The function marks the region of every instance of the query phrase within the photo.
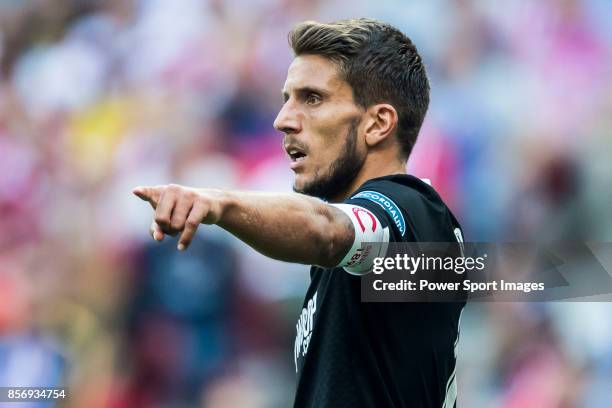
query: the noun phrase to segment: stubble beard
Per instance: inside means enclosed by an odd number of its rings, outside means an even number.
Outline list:
[[[346,145],[324,175],[315,174],[314,180],[306,184],[300,190],[294,187],[294,191],[329,201],[340,193],[346,190],[352,181],[354,180],[365,161],[365,155],[360,156],[357,151],[357,131],[359,120],[356,119],[351,122],[346,139]]]

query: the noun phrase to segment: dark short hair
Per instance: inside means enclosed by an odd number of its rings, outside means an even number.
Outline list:
[[[390,103],[398,113],[398,121],[397,136],[400,143],[402,157],[407,159],[415,143],[429,104],[429,84],[424,66],[415,46],[410,39],[393,26],[376,20],[362,18],[325,23],[310,21],[299,23],[289,34],[289,43],[296,56],[305,55],[319,55],[328,58],[338,64],[340,77],[351,86],[355,102],[365,108],[377,103]]]

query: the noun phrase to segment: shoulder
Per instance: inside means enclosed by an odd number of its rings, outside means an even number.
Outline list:
[[[388,176],[372,179],[363,184],[346,202],[355,205],[365,206],[379,215],[385,217],[396,232],[398,240],[441,240],[439,234],[433,234],[429,231],[444,230],[449,230],[452,224],[457,224],[456,220],[439,195],[429,183],[411,175],[402,174]]]
[[[409,205],[415,202],[423,201],[444,203],[437,192],[433,189],[429,183],[411,175],[403,174],[398,174],[372,179],[363,184],[350,198],[362,198],[379,202],[384,205],[390,199],[395,203],[401,206]]]

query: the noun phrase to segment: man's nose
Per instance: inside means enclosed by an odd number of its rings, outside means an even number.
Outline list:
[[[286,102],[283,106],[279,112],[275,120],[273,125],[275,129],[286,134],[297,133],[301,132],[301,127],[297,112],[295,110],[290,102]]]

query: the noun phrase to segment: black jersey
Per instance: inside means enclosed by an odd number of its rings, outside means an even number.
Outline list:
[[[460,315],[464,302],[400,303],[371,303],[361,302],[360,276],[353,275],[340,268],[312,267],[310,284],[298,324],[294,351],[297,385],[294,407],[338,408],[347,407],[422,407],[451,408],[455,406],[456,393],[455,367]],[[456,242],[461,227],[434,189],[418,178],[408,175],[391,175],[366,181],[345,203],[368,209],[389,229],[389,241],[394,242]]]

